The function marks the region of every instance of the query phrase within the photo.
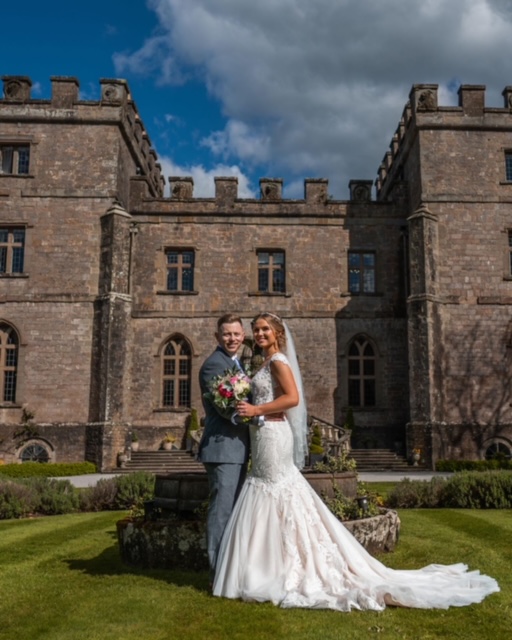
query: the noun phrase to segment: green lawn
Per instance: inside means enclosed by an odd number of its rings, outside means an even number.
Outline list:
[[[251,604],[214,598],[209,595],[207,574],[133,570],[119,561],[114,523],[124,514],[112,512],[67,515],[16,521],[0,521],[0,640],[164,640],[169,639],[202,640],[291,638],[295,640],[422,639],[500,640],[510,637],[512,626],[512,513],[508,511],[438,510],[400,511],[402,534],[397,550],[381,559],[394,568],[415,568],[432,562],[447,563],[462,561],[497,578],[502,588],[501,593],[492,595],[481,604],[446,611],[389,609],[381,613],[361,612],[343,613],[313,610],[281,610],[270,604]]]

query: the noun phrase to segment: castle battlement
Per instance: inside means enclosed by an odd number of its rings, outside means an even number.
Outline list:
[[[127,81],[123,79],[100,79],[101,96],[99,101],[81,100],[79,96],[79,81],[76,77],[51,76],[52,92],[50,100],[33,99],[31,95],[32,81],[28,76],[2,76],[3,86],[3,96],[0,100],[0,119],[5,122],[10,120],[18,122],[88,124],[106,125],[118,124],[134,158],[137,175],[145,177],[150,195],[157,197],[162,195],[165,181],[149,136],[140,117],[136,105],[131,96]]]
[[[375,182],[378,200],[393,199],[394,189],[402,181],[402,170],[417,131],[430,129],[473,130],[495,130],[499,128],[512,131],[512,86],[505,87],[502,93],[505,105],[501,108],[485,107],[485,85],[460,85],[458,92],[458,106],[438,106],[438,84],[414,84],[411,90],[401,118],[394,135],[378,169],[378,176]]]

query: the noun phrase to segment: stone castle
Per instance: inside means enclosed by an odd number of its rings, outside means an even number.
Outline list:
[[[442,459],[477,459],[512,452],[511,364],[512,359],[512,87],[505,87],[503,108],[485,107],[485,86],[461,85],[458,107],[438,106],[437,85],[415,85],[379,171],[372,200],[372,180],[351,180],[349,201],[332,200],[325,179],[305,179],[303,200],[282,199],[282,179],[261,178],[259,199],[238,199],[236,177],[217,177],[214,198],[195,198],[191,177],[169,177],[171,197],[165,197],[161,168],[125,80],[102,79],[100,101],[79,100],[79,81],[70,77],[53,77],[50,100],[32,99],[30,78],[4,75],[0,114],[0,461],[9,462],[33,458],[61,462],[91,460],[104,470],[110,469],[136,429],[141,447],[155,450],[168,430],[182,442],[192,408],[202,411],[197,374],[202,361],[213,350],[216,319],[226,311],[237,313],[246,321],[264,309],[285,317],[294,335],[301,364],[309,414],[342,426],[351,407],[356,421],[351,443],[354,447],[419,449],[427,467]]]

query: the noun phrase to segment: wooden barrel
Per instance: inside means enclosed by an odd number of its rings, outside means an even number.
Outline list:
[[[209,494],[208,478],[206,474],[202,473],[172,473],[164,475],[156,475],[155,480],[155,493],[153,501],[153,509],[158,512],[161,511],[163,516],[167,513],[180,514],[186,513],[190,514],[203,505],[208,500]]]

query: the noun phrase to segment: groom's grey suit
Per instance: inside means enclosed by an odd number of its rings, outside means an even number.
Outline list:
[[[234,425],[231,421],[232,410],[222,411],[203,395],[209,391],[209,385],[213,377],[223,374],[236,365],[233,359],[219,346],[204,362],[199,373],[199,380],[202,393],[205,413],[205,430],[199,446],[198,458],[204,465],[208,474],[210,493],[210,500],[207,524],[209,561],[212,574],[215,570],[218,550],[224,530],[246,476],[249,453],[249,430],[247,425]]]

